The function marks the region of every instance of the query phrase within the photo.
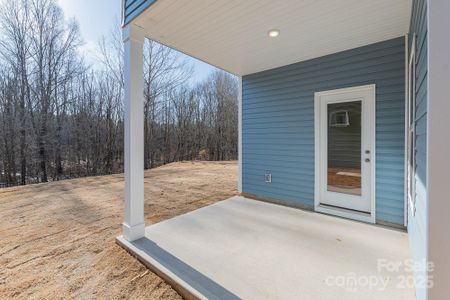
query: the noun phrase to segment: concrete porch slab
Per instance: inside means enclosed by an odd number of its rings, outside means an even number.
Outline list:
[[[169,283],[186,298],[218,299],[414,299],[414,288],[407,284],[411,275],[405,271],[404,263],[409,257],[407,236],[404,232],[287,207],[239,197],[238,196],[150,226],[146,228],[146,237],[131,243],[119,236],[117,242]],[[393,270],[393,264],[400,266]]]

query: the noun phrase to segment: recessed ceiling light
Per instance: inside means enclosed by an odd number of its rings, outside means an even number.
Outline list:
[[[280,32],[278,29],[272,29],[268,31],[268,36],[272,38],[277,37],[279,36]]]

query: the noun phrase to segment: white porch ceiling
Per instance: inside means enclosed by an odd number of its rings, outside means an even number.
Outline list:
[[[411,0],[238,0],[159,0],[131,22],[145,29],[147,37],[230,72],[239,75],[245,75],[365,45],[401,36],[408,32],[411,9]],[[281,33],[278,38],[268,38],[267,31],[274,28],[279,29]]]

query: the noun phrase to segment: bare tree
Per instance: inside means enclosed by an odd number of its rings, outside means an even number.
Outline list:
[[[31,74],[34,83],[30,85],[32,94],[33,102],[32,104],[37,113],[32,118],[36,132],[40,161],[41,181],[45,182],[48,181],[48,150],[51,142],[49,135],[49,118],[52,113],[52,105],[57,93],[59,86],[71,78],[73,74],[73,70],[66,67],[77,65],[71,61],[76,59],[75,53],[77,47],[80,43],[78,27],[75,22],[65,23],[62,12],[54,0],[33,0],[30,4],[30,12],[32,16],[32,20],[30,28],[31,50],[31,56],[33,63],[33,69]]]
[[[124,64],[123,59],[124,53],[120,23],[118,19],[116,19],[110,31],[108,36],[104,36],[100,39],[99,44],[100,55],[97,58],[103,65],[106,71],[113,76],[120,87],[123,91],[124,85],[123,72]]]
[[[2,139],[2,147],[0,152],[2,157],[3,165],[3,174],[7,182],[14,183],[17,181],[16,176],[17,173],[15,151],[16,146],[17,118],[17,109],[15,92],[16,92],[15,80],[3,73],[0,80],[0,86],[1,90],[0,97],[0,111],[1,129],[0,131]]]
[[[0,111],[0,186],[41,182],[83,176],[117,173],[123,171],[123,145],[124,141],[123,116],[123,49],[119,26],[112,32],[110,37],[102,39],[99,43],[101,68],[94,69],[87,66],[77,50],[82,41],[75,20],[65,20],[56,0],[3,0],[0,15]],[[146,41],[144,45],[144,98],[145,168],[152,168],[162,164],[180,160],[206,159],[215,160],[235,159],[237,155],[237,79],[222,71],[213,72],[204,82],[193,85],[187,80],[192,76],[192,68],[180,54],[153,41]]]
[[[230,159],[230,157],[236,157],[237,149],[237,80],[224,72],[217,71],[211,74],[207,81],[200,85],[198,94],[204,104],[204,108],[203,117],[209,132],[207,136],[206,147],[208,150],[210,159],[221,160]]]
[[[10,67],[18,84],[18,90],[17,92],[19,100],[18,114],[19,122],[20,146],[19,148],[20,162],[21,184],[25,184],[27,175],[27,134],[26,103],[29,98],[28,66],[30,58],[29,48],[30,44],[29,32],[30,28],[30,22],[28,1],[22,0],[17,1],[11,1],[5,2],[0,14],[0,23],[3,28],[3,37],[0,41],[0,53],[3,59]]]
[[[146,40],[144,47],[144,137],[144,156],[145,168],[152,168],[155,164],[155,157],[157,150],[157,137],[155,132],[158,120],[159,111],[161,108],[161,102],[166,100],[162,97],[163,93],[169,93],[184,84],[189,78],[193,68],[187,64],[176,52],[171,49],[151,40]]]

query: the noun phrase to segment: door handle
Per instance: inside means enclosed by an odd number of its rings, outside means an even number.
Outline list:
[[[367,157],[365,160],[366,163],[369,163],[370,161],[369,157],[368,159]]]

